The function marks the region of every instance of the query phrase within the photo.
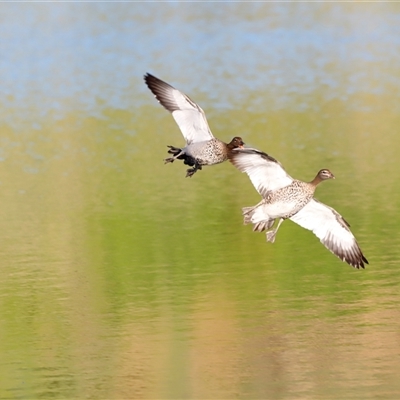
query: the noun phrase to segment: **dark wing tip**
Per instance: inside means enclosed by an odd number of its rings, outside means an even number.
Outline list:
[[[266,159],[267,160],[272,162],[279,163],[277,160],[268,154],[264,152],[259,152],[262,158]]]
[[[262,151],[252,148],[236,148],[232,153],[232,157],[233,159],[240,154],[252,154],[259,155],[259,156],[267,161],[277,163],[280,165],[279,161],[278,161],[274,158],[268,154]]]
[[[150,90],[162,106],[168,110],[168,111],[172,112],[179,109],[176,103],[171,94],[175,88],[167,83],[147,72],[144,76],[144,80],[146,84]]]
[[[334,254],[344,262],[357,269],[365,268],[364,263],[369,264],[367,259],[363,254],[358,244],[355,240],[350,248],[345,249],[335,243],[330,236],[328,239],[321,242]]]
[[[365,269],[365,267],[364,263],[369,264],[368,260],[365,257],[362,253],[360,248],[358,248],[356,253],[351,254],[349,258],[345,257],[343,260],[355,268],[360,269],[360,268]]]
[[[160,79],[149,73],[144,74],[144,80],[147,85],[151,91],[164,88],[165,89],[169,88],[170,89],[174,89],[172,86]]]
[[[163,81],[155,76],[148,72],[146,72],[144,76],[144,80],[147,82],[145,83],[149,82],[153,82],[151,81],[158,82],[163,82]]]
[[[156,83],[156,82],[160,80],[153,75],[147,72],[143,77],[146,84],[150,89],[150,86]]]

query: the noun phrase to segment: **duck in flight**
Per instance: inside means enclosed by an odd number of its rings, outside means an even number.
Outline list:
[[[317,185],[325,180],[334,179],[334,175],[327,169],[322,169],[310,183],[294,179],[288,174],[277,160],[265,153],[251,148],[235,149],[229,155],[230,162],[242,172],[247,174],[256,189],[262,197],[261,201],[253,207],[242,208],[245,224],[252,223],[254,231],[266,231],[267,241],[274,243],[279,227],[285,219],[289,219],[306,229],[312,231],[320,240],[324,246],[343,261],[356,268],[364,268],[364,263],[369,264],[351,231],[347,222],[337,211],[315,199],[314,195]],[[280,219],[275,229],[269,230],[273,226],[276,219]]]
[[[227,160],[229,152],[236,148],[243,148],[244,143],[240,137],[234,137],[230,143],[226,143],[214,137],[208,125],[204,111],[186,95],[165,82],[148,73],[144,77],[145,83],[163,107],[172,113],[172,115],[179,127],[186,141],[186,147],[180,148],[169,146],[168,152],[172,157],[165,159],[165,163],[174,162],[176,159],[183,160],[185,165],[192,166],[187,171],[186,177],[191,177],[197,170],[201,170],[202,166],[218,164]]]

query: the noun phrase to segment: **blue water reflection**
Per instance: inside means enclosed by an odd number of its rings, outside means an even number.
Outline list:
[[[50,4],[44,4],[3,4],[1,22],[3,40],[3,56],[0,62],[0,70],[3,86],[1,100],[6,108],[21,107],[28,109],[32,99],[36,99],[35,105],[43,114],[50,110],[63,113],[67,109],[95,110],[100,100],[106,106],[121,108],[134,107],[144,100],[136,94],[146,91],[140,80],[145,71],[156,73],[168,80],[179,81],[189,92],[200,91],[212,99],[214,107],[229,107],[242,101],[243,92],[261,92],[274,99],[273,107],[278,108],[297,105],[301,109],[312,107],[306,96],[322,87],[325,101],[334,98],[345,99],[359,90],[380,96],[389,86],[400,87],[399,75],[383,73],[378,66],[383,62],[395,69],[400,64],[400,16],[391,7],[372,4],[355,7],[351,5],[263,4],[252,3],[246,4],[235,3],[214,5],[210,4],[160,3],[144,4]],[[263,107],[259,98],[246,103],[246,108]],[[297,98],[300,94],[303,99],[299,106]]]

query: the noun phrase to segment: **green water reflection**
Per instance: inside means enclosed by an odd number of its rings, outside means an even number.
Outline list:
[[[376,121],[386,120],[386,126],[376,125],[370,117],[368,130],[359,129],[364,137],[385,136],[391,145],[365,140],[349,133],[361,116],[349,113],[338,122],[334,113],[328,114],[317,146],[308,135],[286,130],[287,125],[301,125],[305,132],[313,131],[312,124],[296,113],[286,112],[284,127],[278,122],[284,115],[269,115],[269,137],[253,128],[246,141],[280,156],[288,171],[306,180],[320,166],[329,166],[339,178],[319,188],[318,198],[337,208],[349,221],[371,264],[365,271],[356,271],[329,254],[312,234],[287,221],[274,245],[268,245],[263,236],[242,225],[240,208],[259,200],[250,182],[227,163],[203,170],[192,179],[184,179],[184,165],[162,165],[166,142],[180,140],[174,126],[162,142],[157,132],[160,126],[169,127],[168,117],[155,106],[126,116],[126,123],[143,128],[141,135],[132,136],[123,131],[112,135],[102,121],[69,118],[37,133],[34,150],[42,153],[44,161],[32,161],[28,155],[12,148],[9,152],[15,170],[2,170],[2,257],[3,271],[1,312],[3,316],[2,342],[2,396],[53,397],[136,398],[262,398],[363,396],[383,390],[398,391],[396,372],[400,360],[391,356],[397,350],[398,282],[396,271],[399,250],[392,239],[397,233],[396,207],[400,196],[390,170],[398,139],[389,137],[397,122],[383,113]],[[28,173],[21,167],[32,163],[38,172]],[[52,137],[50,144],[41,145],[39,137]],[[246,114],[249,125],[260,116]],[[220,117],[232,121],[237,112]],[[359,375],[369,384],[359,384]]]

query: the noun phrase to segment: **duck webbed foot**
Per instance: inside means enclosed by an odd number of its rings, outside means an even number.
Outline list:
[[[171,157],[172,158],[168,158],[164,159],[164,163],[166,164],[169,163],[173,163],[175,160],[175,158]]]
[[[187,177],[191,177],[195,174],[197,170],[201,170],[202,169],[201,165],[200,165],[196,163],[195,163],[193,168],[187,170],[186,178]]]
[[[177,148],[173,146],[166,146],[171,150],[168,150],[168,153],[173,155],[176,156],[180,156],[178,155],[182,154],[182,150],[181,148]]]
[[[164,159],[165,164],[174,162],[177,159],[183,159],[185,155],[184,154],[182,150],[182,149],[174,147],[175,146],[166,146],[171,150],[168,150],[168,153],[173,155],[173,157],[168,158]]]
[[[266,233],[266,237],[268,242],[274,243],[275,242],[276,234],[277,232],[275,228],[274,230],[268,231]]]

